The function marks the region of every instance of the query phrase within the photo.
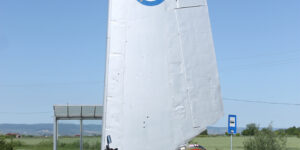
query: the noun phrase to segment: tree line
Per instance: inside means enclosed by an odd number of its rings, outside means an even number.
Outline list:
[[[287,129],[279,129],[275,131],[273,131],[277,134],[284,134],[288,136],[296,136],[300,138],[300,127],[298,127],[298,128],[294,126],[295,127],[291,127]],[[241,132],[242,135],[245,136],[254,136],[255,134],[256,133],[260,131],[260,130],[259,126],[253,123],[246,125],[246,129]]]

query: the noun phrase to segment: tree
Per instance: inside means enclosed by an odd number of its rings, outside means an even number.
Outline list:
[[[251,124],[247,124],[246,129],[242,131],[242,135],[247,136],[251,136],[255,135],[255,133],[259,131],[259,128],[256,124],[252,123]]]
[[[279,133],[284,133],[290,136],[296,136],[300,138],[300,128],[296,128],[295,126],[293,127],[291,127],[287,129],[280,129],[274,132],[281,134]]]
[[[289,128],[285,130],[286,134],[289,135],[296,135],[296,136],[300,134],[300,128],[296,128],[295,126],[290,128]]]
[[[282,134],[277,134],[272,130],[272,126],[271,125],[267,128],[265,128],[260,131],[257,131],[253,137],[249,139],[244,142],[244,149],[247,150],[284,150],[286,149],[286,145],[287,139],[285,134],[281,133]]]

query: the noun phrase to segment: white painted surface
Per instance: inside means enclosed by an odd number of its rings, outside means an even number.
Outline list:
[[[155,6],[145,6],[134,0],[110,0],[107,58],[106,87],[104,104],[103,137],[107,135],[111,135],[112,139],[111,147],[121,150],[151,150],[155,149],[174,150],[204,130],[207,126],[216,122],[223,114],[223,107],[222,103],[215,55],[209,19],[207,5],[197,5],[202,3],[206,4],[206,0],[165,0],[162,4]],[[106,140],[102,140],[102,149],[106,144]],[[186,6],[194,5],[195,1],[195,7],[184,8]]]
[[[235,119],[236,118],[232,117],[230,119],[230,127],[235,127]]]
[[[179,7],[192,7],[204,5],[205,6],[207,5],[207,1],[205,0],[177,0],[178,6]]]

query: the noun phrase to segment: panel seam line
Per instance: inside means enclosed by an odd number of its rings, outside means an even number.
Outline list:
[[[186,84],[187,94],[188,100],[185,102],[189,105],[187,106],[190,107],[190,112],[193,117],[192,112],[192,108],[190,104],[190,93],[189,86],[187,82],[187,77],[185,63],[183,56],[183,51],[182,40],[180,31],[179,20],[178,15],[176,10],[175,9],[175,13],[177,25],[177,29],[179,42],[180,48],[180,53],[182,61],[183,68],[185,81],[186,82],[185,86]]]
[[[180,9],[191,8],[200,7],[204,7],[208,5],[196,5],[194,6],[189,6],[174,8],[176,9]]]

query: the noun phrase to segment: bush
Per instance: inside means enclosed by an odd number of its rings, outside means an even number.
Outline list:
[[[246,129],[242,131],[242,135],[247,136],[251,136],[255,135],[255,133],[259,131],[259,128],[256,124],[252,123],[251,124],[247,124]]]
[[[19,147],[24,145],[24,143],[20,141],[13,141],[12,143],[14,147]]]
[[[4,137],[0,137],[0,150],[13,150],[13,144],[12,143],[8,143],[6,142]]]
[[[272,126],[271,125],[267,128],[265,128],[260,131],[257,131],[254,136],[254,137],[244,142],[244,149],[247,150],[285,150],[286,148],[287,137],[286,136],[284,133],[277,134],[272,130]]]
[[[201,132],[201,133],[196,136],[197,137],[207,137],[208,136],[208,132],[207,129]]]
[[[207,129],[205,130],[201,133],[199,134],[202,135],[208,135],[208,133]]]

